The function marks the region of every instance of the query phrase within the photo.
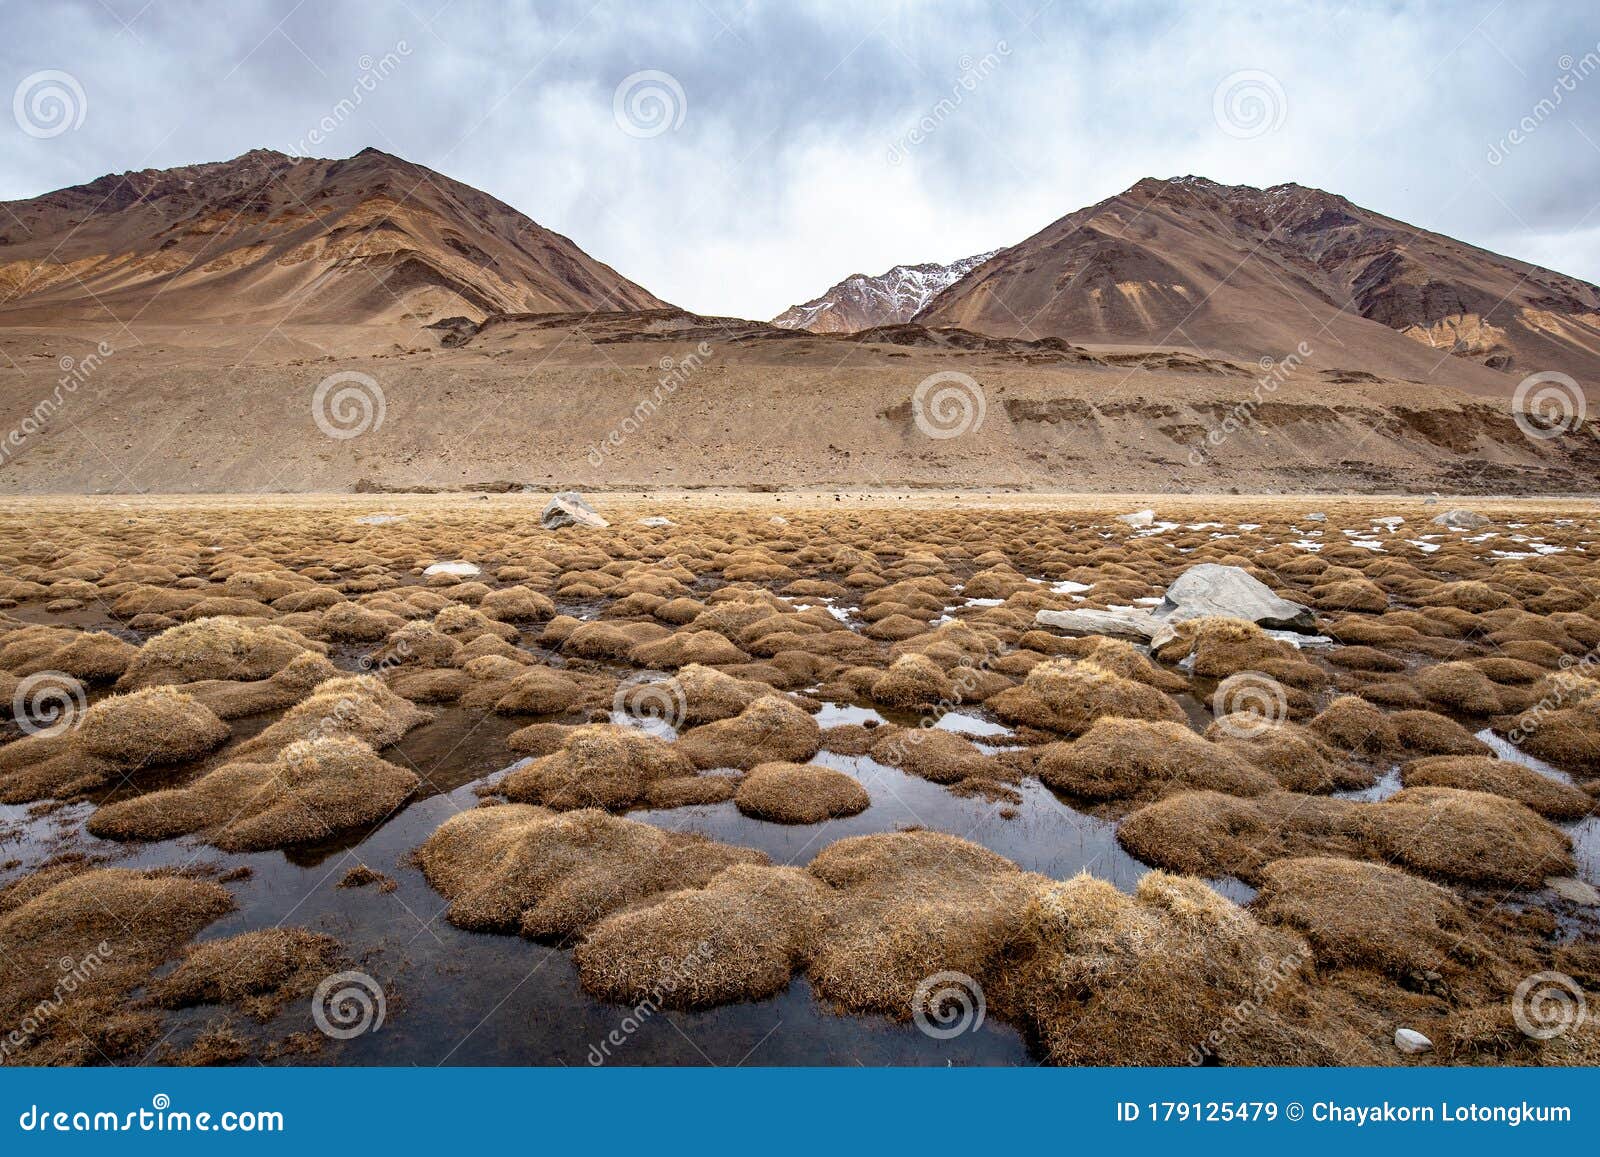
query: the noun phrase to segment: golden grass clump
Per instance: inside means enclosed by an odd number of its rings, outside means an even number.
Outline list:
[[[1098,720],[1085,734],[1073,742],[1048,745],[1041,751],[1036,768],[1039,778],[1052,788],[1078,798],[1094,801],[1156,798],[1173,790],[1206,789],[1242,796],[1261,795],[1279,788],[1276,778],[1227,746],[1206,740],[1182,724],[1106,717]]]
[[[327,647],[283,626],[225,617],[199,619],[168,629],[145,643],[119,680],[117,686],[125,691],[161,684],[180,684],[212,679],[249,680],[265,679],[279,671],[297,656],[308,651],[325,653]]]
[[[1402,710],[1389,715],[1401,749],[1412,756],[1441,755],[1492,755],[1492,749],[1460,724],[1449,718],[1427,710]]]
[[[0,956],[7,964],[0,972],[0,1023],[19,1038],[3,1037],[9,1063],[84,1065],[143,1055],[160,1036],[158,1020],[127,1008],[128,993],[148,982],[153,971],[199,931],[229,911],[235,904],[227,889],[215,883],[165,872],[102,868],[58,878],[47,873],[21,879],[0,893]]]
[[[591,809],[556,814],[534,805],[508,804],[462,812],[441,825],[418,850],[418,859],[430,884],[450,901],[447,919],[470,931],[517,932],[535,939],[572,940],[613,912],[640,905],[672,891],[702,887],[721,871],[736,864],[767,864],[764,854],[658,828]]]
[[[696,776],[696,769],[672,744],[635,727],[596,723],[567,729],[560,749],[537,759],[504,777],[499,791],[512,801],[542,805],[553,810],[592,808],[621,810],[643,802],[659,781]]]
[[[701,769],[724,768],[750,769],[765,762],[805,762],[820,749],[821,731],[814,719],[788,699],[775,695],[766,695],[754,701],[737,716],[701,725],[685,732],[675,744],[675,749]]]
[[[1369,786],[1376,778],[1371,770],[1350,763],[1325,746],[1315,733],[1292,723],[1268,720],[1248,711],[1217,718],[1206,730],[1206,738],[1270,774],[1284,790],[1310,793],[1355,789]]]
[[[265,679],[251,681],[209,680],[183,685],[180,689],[205,705],[224,721],[288,708],[303,700],[320,684],[341,674],[329,659],[317,652],[308,651],[297,656],[279,671]]]
[[[325,977],[338,970],[345,957],[341,944],[332,936],[295,927],[273,927],[189,947],[177,969],[151,986],[151,998],[163,1008],[181,1008],[204,1004],[232,1005],[259,1021],[268,1021],[289,1002],[308,997]]]
[[[1434,971],[1453,961],[1459,965],[1475,963],[1484,950],[1482,942],[1472,934],[1467,909],[1451,890],[1386,865],[1328,856],[1314,856],[1275,861],[1264,868],[1262,889],[1251,907],[1263,922],[1293,929],[1308,938],[1319,964],[1330,968],[1365,967],[1401,978],[1414,971]]]
[[[1535,757],[1578,774],[1592,776],[1600,773],[1600,695],[1548,711],[1523,715],[1533,725],[1520,727],[1519,747]]]
[[[870,696],[876,702],[893,708],[918,708],[956,701],[956,690],[951,680],[934,660],[923,654],[912,653],[900,656],[870,685]]]
[[[840,771],[817,765],[776,762],[761,764],[754,768],[737,788],[733,801],[741,812],[754,818],[785,824],[812,824],[858,814],[870,806],[870,795],[856,779]]]
[[[295,742],[308,739],[345,737],[357,739],[377,750],[396,742],[412,729],[427,722],[433,717],[393,692],[375,676],[338,677],[317,685],[312,695],[289,709],[281,719],[234,750],[237,756],[267,756],[280,751]]]
[[[683,704],[682,724],[690,727],[736,716],[761,697],[771,694],[772,688],[764,683],[739,678],[707,666],[691,663],[681,668],[674,679]]]
[[[1492,794],[1516,800],[1549,819],[1560,821],[1572,821],[1584,818],[1595,806],[1594,798],[1580,788],[1551,778],[1514,761],[1482,756],[1436,756],[1410,761],[1401,767],[1401,782],[1407,787],[1445,787]]]
[[[1306,725],[1308,730],[1335,751],[1350,756],[1378,757],[1394,751],[1400,743],[1394,725],[1382,710],[1358,696],[1342,695],[1335,699]]]
[[[553,714],[566,711],[579,699],[581,692],[577,684],[563,673],[548,667],[536,666],[514,675],[494,703],[494,711],[504,715],[527,714]]]
[[[1077,736],[1088,730],[1097,719],[1105,716],[1184,723],[1184,713],[1169,696],[1149,685],[1121,676],[1091,660],[1054,659],[1033,667],[1020,687],[1007,689],[990,698],[987,705],[1004,721]]]
[[[1456,661],[1435,664],[1422,669],[1416,676],[1415,686],[1431,703],[1448,711],[1470,715],[1494,715],[1502,710],[1501,697],[1495,685],[1485,673],[1470,663]]]
[[[171,687],[155,687],[103,699],[87,710],[72,737],[73,745],[89,755],[109,760],[126,769],[177,763],[197,758],[223,743],[231,734],[224,723],[198,700]]]
[[[913,1015],[918,985],[939,972],[961,972],[982,982],[1020,930],[1023,912],[1039,877],[1024,873],[1006,859],[978,845],[943,833],[919,830],[848,838],[831,844],[815,857],[808,871],[833,889],[834,918],[813,952],[808,972],[818,995],[850,1011],[877,1013],[904,1021]]]
[[[1327,1063],[1333,1059],[1312,1034],[1285,1021],[1283,1013],[1307,985],[1310,952],[1301,938],[1266,926],[1201,882],[1155,871],[1143,877],[1131,897],[1104,880],[1082,874],[1067,882],[1042,882],[1033,889],[1022,911],[1014,951],[1020,963],[1000,971],[992,986],[999,1004],[1029,1030],[1050,1063],[1064,1065],[1183,1065],[1212,1054],[1229,1064],[1283,1063],[1286,1057]]]
[[[92,834],[116,840],[157,840],[200,831],[207,842],[227,852],[260,851],[319,840],[379,822],[409,797],[420,783],[417,776],[378,757],[368,745],[354,738],[325,736],[291,743],[270,761],[253,762],[241,758],[215,769],[186,787],[158,791],[108,804],[95,812],[86,825]]]
[[[1571,874],[1573,864],[1568,837],[1520,803],[1497,796],[1442,788],[1408,788],[1381,802],[1370,803],[1282,792],[1246,799],[1203,791],[1170,796],[1131,813],[1118,827],[1117,840],[1136,857],[1168,870],[1210,877],[1231,875],[1254,884],[1262,879],[1265,866],[1276,860],[1319,855],[1392,862],[1418,873],[1448,881],[1495,886],[1538,887],[1547,876]]]
[[[740,864],[725,869],[703,886],[669,893],[647,907],[617,913],[600,922],[576,948],[575,959],[583,989],[599,999],[627,1005],[650,1004],[658,1008],[691,1009],[766,998],[785,989],[825,927],[827,892],[807,872],[795,868]]]
[[[683,629],[652,642],[641,643],[633,648],[631,657],[635,663],[651,668],[674,669],[690,664],[715,665],[735,664],[747,661],[750,656],[721,634],[710,630]]]

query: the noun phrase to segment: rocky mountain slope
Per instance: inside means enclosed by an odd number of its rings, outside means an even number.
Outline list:
[[[1186,178],[1141,181],[1123,193],[1068,215],[969,273],[920,312],[916,321],[1008,336],[1059,336],[1079,344],[1188,348],[1247,360],[1281,357],[1305,341],[1325,364],[1491,391],[1504,380],[1483,376],[1486,369],[1517,375],[1556,369],[1588,382],[1600,381],[1600,289],[1584,281],[1495,254],[1372,212],[1332,193],[1290,184],[1261,189]]]
[[[298,159],[262,149],[230,161],[111,175],[35,198],[0,205],[0,325],[50,325],[64,322],[227,321],[356,324],[400,321],[425,324],[454,314],[480,319],[499,312],[654,308],[666,304],[571,243],[485,193],[388,154],[370,149],[344,160]]]
[[[996,250],[962,259],[948,265],[933,263],[898,265],[875,277],[857,273],[830,288],[821,296],[791,307],[772,321],[774,325],[818,333],[850,333],[886,325],[904,324],[928,307],[937,295],[994,256]]]

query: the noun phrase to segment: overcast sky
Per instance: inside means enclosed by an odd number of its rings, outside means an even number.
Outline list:
[[[0,0],[0,87],[14,94],[12,119],[0,119],[0,200],[27,197],[116,171],[226,159],[258,146],[342,157],[374,145],[497,195],[669,301],[698,311],[767,318],[853,272],[877,273],[898,262],[945,261],[1019,241],[1065,213],[1119,192],[1141,177],[1196,173],[1229,183],[1316,185],[1396,218],[1600,282],[1600,11],[1593,3],[1175,3],[739,2],[728,0],[492,4],[458,0],[228,0]],[[53,86],[68,102],[67,122],[33,95]]]

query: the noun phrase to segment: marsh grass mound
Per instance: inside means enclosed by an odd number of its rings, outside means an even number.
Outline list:
[[[620,811],[643,802],[664,781],[697,777],[696,768],[668,742],[636,728],[598,723],[565,730],[562,748],[508,774],[500,785],[501,794],[517,802],[543,805],[555,811],[596,807]]]
[[[1548,876],[1570,874],[1573,864],[1568,836],[1518,802],[1487,794],[1432,787],[1408,788],[1383,801],[1373,803],[1281,792],[1247,799],[1203,791],[1172,795],[1136,810],[1118,825],[1117,839],[1131,854],[1168,871],[1207,877],[1232,876],[1258,885],[1271,861],[1312,856],[1333,856],[1393,863],[1419,874],[1453,882],[1492,886],[1538,888]]]
[[[280,720],[234,749],[235,756],[271,757],[297,741],[327,738],[354,738],[377,750],[394,743],[414,728],[428,722],[432,716],[390,690],[379,678],[370,675],[341,677],[318,684],[311,695],[288,710]]]
[[[827,893],[805,870],[745,864],[724,869],[703,887],[672,892],[643,908],[617,913],[600,922],[576,948],[575,961],[583,988],[596,998],[630,1006],[647,1001],[662,1008],[691,1009],[765,998],[784,990],[826,925]]]
[[[159,840],[200,831],[207,842],[228,852],[261,851],[323,839],[379,822],[405,801],[420,784],[417,776],[380,758],[364,742],[348,737],[324,737],[294,742],[268,761],[235,760],[215,769],[186,787],[154,792],[105,805],[91,816],[86,827],[93,835],[120,840]]]
[[[759,852],[671,832],[594,809],[557,813],[533,805],[507,804],[459,813],[437,829],[419,849],[418,859],[430,884],[451,902],[446,917],[464,930],[522,934],[540,940],[570,941],[613,912],[642,904],[668,892],[704,886],[720,871],[737,864],[767,864],[767,857]]]
[[[1065,882],[1042,882],[1033,888],[1021,912],[1013,952],[1020,958],[1016,968],[998,971],[992,985],[1002,1009],[1029,1030],[1050,1063],[1065,1065],[1184,1065],[1211,1055],[1228,1064],[1273,1063],[1329,1063],[1335,1059],[1313,1034],[1287,1021],[1284,1014],[1309,978],[1310,951],[1299,937],[1268,927],[1199,881],[1152,871],[1129,896],[1107,882],[1083,874]],[[1249,1019],[1234,1015],[1248,1007]]]
[[[1487,950],[1475,934],[1465,906],[1451,890],[1387,865],[1333,857],[1320,856],[1280,860],[1265,867],[1261,890],[1251,908],[1262,921],[1298,931],[1310,942],[1319,965],[1334,968],[1363,967],[1400,977],[1453,964],[1458,969],[1479,964]]]
[[[1494,794],[1519,801],[1546,818],[1559,821],[1581,820],[1595,808],[1595,800],[1580,788],[1558,781],[1514,761],[1480,756],[1436,756],[1411,761],[1401,766],[1401,780],[1405,787],[1442,787]]]
[[[809,973],[816,994],[850,1011],[880,1014],[899,1020],[912,1018],[921,981],[942,972],[960,972],[981,982],[1020,931],[1022,915],[1038,877],[1021,871],[1009,860],[964,839],[926,830],[847,838],[831,844],[814,858],[808,871],[833,889],[833,920],[812,954]]]
[[[1107,716],[1184,724],[1183,711],[1169,695],[1147,684],[1123,677],[1091,660],[1056,659],[1034,666],[1019,687],[1009,688],[991,697],[987,704],[1003,721],[1070,735],[1079,735],[1087,731],[1097,719]]]
[[[328,935],[292,926],[258,930],[190,947],[176,969],[151,986],[151,1000],[165,1008],[181,1008],[205,1004],[229,1005],[260,1021],[268,1021],[289,1003],[309,996],[323,978],[338,970],[345,958],[339,941]]]
[[[1334,751],[1347,757],[1378,758],[1394,752],[1400,743],[1394,725],[1380,708],[1355,695],[1340,695],[1305,725],[1307,729],[1318,737]]]
[[[1075,742],[1049,745],[1040,752],[1035,771],[1045,784],[1065,794],[1090,801],[1153,799],[1174,790],[1208,789],[1238,796],[1258,796],[1278,789],[1279,783],[1271,774],[1229,748],[1199,736],[1182,724],[1106,717],[1099,720]]]
[[[1600,775],[1600,693],[1590,691],[1593,698],[1533,716],[1534,726],[1522,729],[1520,747],[1535,757],[1578,775],[1590,777]]]
[[[733,798],[740,812],[757,819],[786,824],[815,824],[828,819],[847,817],[864,811],[871,803],[870,794],[853,777],[834,769],[815,765],[776,762],[757,765],[740,784]]]
[[[198,700],[171,687],[158,687],[102,699],[87,710],[74,726],[61,726],[0,747],[0,803],[18,803],[50,798],[71,798],[97,789],[149,767],[176,764],[199,758],[222,744],[230,735],[228,726]]]
[[[1271,775],[1284,790],[1318,793],[1367,787],[1376,779],[1372,769],[1351,763],[1326,746],[1315,733],[1290,722],[1270,720],[1250,712],[1241,712],[1217,718],[1207,729],[1206,738]]]
[[[106,1063],[107,1058],[141,1057],[160,1037],[159,1019],[129,1008],[129,993],[149,981],[153,971],[200,931],[232,909],[235,903],[226,888],[208,881],[166,872],[104,868],[37,883],[25,877],[0,892],[0,987],[0,1021],[18,1034],[1,1038],[7,1063],[82,1065]]]
[[[180,684],[208,680],[260,680],[275,674],[297,656],[310,650],[324,654],[327,648],[294,630],[274,624],[229,617],[202,618],[168,629],[144,643],[118,682],[119,689],[130,690],[161,684]]]
[[[225,721],[289,708],[307,698],[320,683],[339,677],[339,672],[324,655],[308,651],[297,656],[276,673],[265,679],[249,681],[211,680],[183,685],[180,689],[201,702]]]
[[[772,693],[772,688],[764,683],[740,678],[697,663],[691,663],[682,667],[675,677],[676,687],[682,698],[682,725],[691,727],[737,716],[755,701]]]
[[[731,768],[747,770],[765,762],[805,762],[820,750],[821,731],[814,719],[788,699],[773,695],[767,695],[754,701],[737,716],[693,728],[683,734],[673,746],[700,769]]]

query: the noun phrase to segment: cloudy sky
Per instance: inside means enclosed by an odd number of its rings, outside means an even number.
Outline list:
[[[853,272],[877,273],[898,262],[944,261],[1019,241],[1061,215],[1120,191],[1141,177],[1196,173],[1230,183],[1315,185],[1427,228],[1600,282],[1600,11],[1586,3],[1115,3],[832,0],[475,3],[471,0],[0,0],[0,87],[13,93],[12,119],[0,121],[0,199],[24,198],[111,172],[229,158],[257,146],[343,157],[370,145],[429,166],[505,200],[666,299],[695,310],[766,318]]]

